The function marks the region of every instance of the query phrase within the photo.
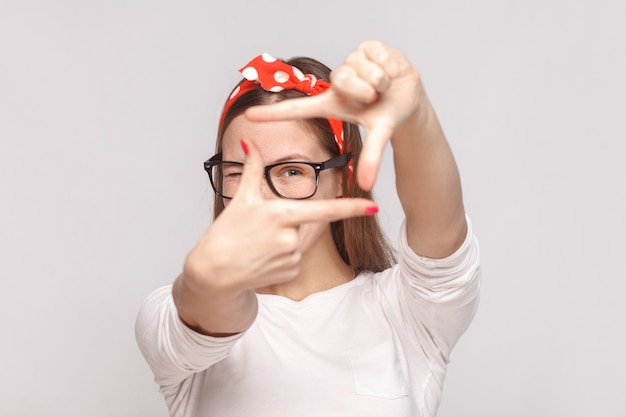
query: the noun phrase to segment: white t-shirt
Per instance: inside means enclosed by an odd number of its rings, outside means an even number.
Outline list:
[[[217,338],[198,334],[183,324],[172,301],[171,286],[159,288],[146,299],[137,317],[136,336],[140,349],[154,373],[172,417],[297,417],[434,416],[439,405],[444,378],[451,349],[469,325],[477,309],[479,293],[479,249],[470,226],[465,243],[452,256],[437,260],[417,256],[408,246],[404,225],[399,240],[398,265],[380,273],[362,273],[353,280],[331,289],[313,294],[298,302],[280,296],[258,294],[259,310],[254,324],[244,333],[226,338]]]

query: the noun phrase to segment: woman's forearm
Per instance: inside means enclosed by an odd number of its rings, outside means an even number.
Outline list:
[[[414,251],[420,255],[435,258],[441,258],[451,254],[462,244],[467,231],[460,178],[456,162],[434,110],[423,91],[419,109],[401,126],[396,131],[392,140],[397,190],[407,221],[407,232],[409,244]]]

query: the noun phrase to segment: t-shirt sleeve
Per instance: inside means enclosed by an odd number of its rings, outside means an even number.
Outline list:
[[[408,245],[406,233],[406,224],[402,225],[398,245],[398,264],[389,286],[395,289],[396,300],[392,301],[396,319],[400,322],[402,327],[409,331],[430,359],[443,365],[448,363],[451,350],[468,327],[473,319],[478,308],[480,283],[480,259],[478,242],[473,234],[471,222],[468,217],[468,230],[464,242],[456,252],[445,258],[433,259],[418,255]]]
[[[157,289],[146,298],[139,311],[135,325],[135,334],[139,348],[155,376],[155,380],[161,387],[162,391],[166,391],[182,382],[190,376],[206,369],[228,356],[234,344],[243,334],[220,338],[203,335],[192,330],[183,323],[178,314],[171,295],[172,286],[168,285]]]

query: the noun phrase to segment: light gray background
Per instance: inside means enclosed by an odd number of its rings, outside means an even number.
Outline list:
[[[312,55],[334,66],[364,38],[378,38],[400,49],[419,68],[454,149],[462,173],[467,207],[481,244],[483,264],[482,304],[474,322],[453,353],[439,416],[626,416],[625,304],[626,194],[625,142],[626,4],[623,0],[430,1],[220,1],[3,1],[0,5],[0,330],[0,416],[166,416],[165,405],[134,342],[133,327],[138,306],[151,290],[174,280],[188,251],[208,224],[211,196],[201,162],[211,154],[220,106],[238,76],[236,69],[263,50],[277,56]],[[383,209],[382,220],[394,241],[402,216],[394,193],[392,167],[387,152],[376,192]]]

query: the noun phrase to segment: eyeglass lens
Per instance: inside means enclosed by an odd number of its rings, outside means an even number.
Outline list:
[[[271,166],[266,172],[266,178],[270,187],[276,193],[283,198],[296,199],[303,199],[308,198],[315,194],[317,185],[317,176],[315,168],[309,164],[296,162],[286,162]],[[236,194],[241,178],[243,170],[243,166],[237,163],[223,162],[212,167],[212,177],[216,191],[226,198],[231,198]],[[222,180],[220,184],[220,177]]]

